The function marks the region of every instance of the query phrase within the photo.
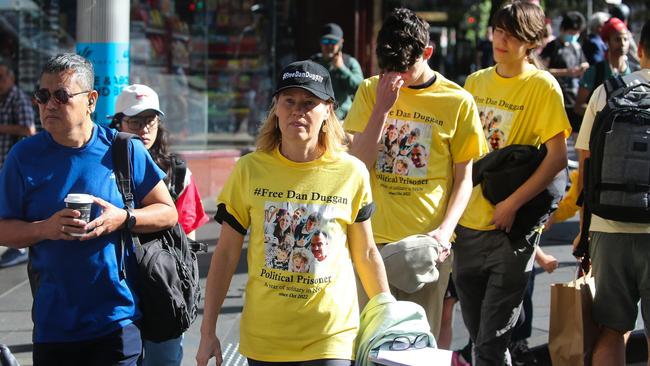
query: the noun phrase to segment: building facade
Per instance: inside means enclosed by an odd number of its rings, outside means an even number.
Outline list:
[[[147,84],[158,92],[166,126],[171,132],[173,149],[179,152],[188,160],[204,197],[216,196],[241,152],[253,146],[257,129],[267,113],[277,73],[286,63],[306,58],[320,50],[319,39],[322,24],[335,22],[341,25],[345,34],[344,52],[354,55],[359,61],[366,76],[378,72],[374,56],[375,37],[385,13],[397,6],[407,6],[428,16],[445,15],[441,22],[447,21],[445,10],[432,12],[439,1],[347,0],[127,0],[116,16],[128,18],[128,51],[124,53],[129,67],[122,76],[96,78],[96,86],[101,98],[116,97],[123,86],[134,83]],[[81,52],[78,46],[87,38],[85,33],[97,18],[86,19],[92,1],[76,0],[0,0],[0,57],[11,60],[16,66],[17,84],[29,94],[35,90],[41,68],[50,56],[63,52]],[[446,29],[434,26],[431,38],[440,43],[446,43]],[[94,116],[97,123],[109,124],[110,113]]]

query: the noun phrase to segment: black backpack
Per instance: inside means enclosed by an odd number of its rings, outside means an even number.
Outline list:
[[[582,232],[587,234],[590,223],[590,217],[592,213],[605,219],[633,223],[650,223],[650,85],[646,82],[626,82],[626,78],[632,80],[635,76],[623,77],[619,76],[608,78],[604,83],[606,94],[606,106],[596,115],[591,133],[589,146],[590,156],[584,163],[584,215]],[[586,253],[588,245],[586,241],[587,235],[583,235],[583,242],[576,251],[578,255]]]
[[[196,254],[193,250],[200,250],[200,244],[189,240],[178,222],[172,228],[155,233],[137,234],[123,230],[121,240],[121,249],[123,254],[126,237],[130,235],[134,244],[139,273],[137,287],[140,309],[143,316],[140,323],[140,329],[144,338],[151,341],[159,342],[179,337],[192,323],[196,318],[200,297],[199,274]],[[139,137],[131,134],[120,132],[115,137],[112,148],[112,157],[116,179],[126,207],[135,208],[132,191],[133,185],[131,178],[131,165],[128,140]]]
[[[627,84],[622,76],[616,76],[605,81],[605,88],[607,95],[607,104],[596,116],[590,137],[590,156],[586,171],[585,191],[587,203],[592,213],[609,220],[638,223],[650,223],[650,85],[646,83],[637,83]]]

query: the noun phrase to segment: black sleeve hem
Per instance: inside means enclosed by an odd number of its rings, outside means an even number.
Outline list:
[[[217,213],[215,214],[214,218],[218,223],[223,224],[224,221],[230,225],[234,229],[241,234],[245,236],[248,230],[240,224],[235,217],[230,214],[226,209],[225,204],[221,203],[218,207]]]
[[[373,201],[360,209],[355,220],[355,222],[362,222],[368,220],[376,210],[376,207]]]

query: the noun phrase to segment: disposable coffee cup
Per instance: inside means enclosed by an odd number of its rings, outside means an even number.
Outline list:
[[[92,204],[93,204],[93,196],[86,194],[79,194],[71,193],[66,196],[64,201],[67,208],[79,211],[82,215],[78,218],[88,223],[90,221]],[[70,233],[71,236],[82,236],[82,234]]]

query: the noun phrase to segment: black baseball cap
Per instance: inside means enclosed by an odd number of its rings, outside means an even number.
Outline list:
[[[308,60],[304,60],[291,63],[284,68],[280,74],[277,86],[274,95],[285,89],[297,87],[307,90],[319,98],[325,100],[335,99],[329,72],[321,65],[315,62]]]
[[[321,38],[326,38],[333,39],[339,41],[343,38],[343,32],[341,28],[338,24],[334,23],[329,23],[325,25],[324,24],[321,34]]]

